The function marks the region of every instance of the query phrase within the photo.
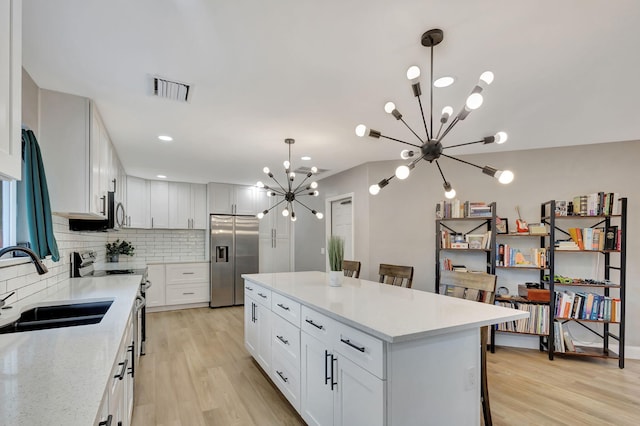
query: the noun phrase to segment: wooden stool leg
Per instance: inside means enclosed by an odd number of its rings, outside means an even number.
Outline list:
[[[492,426],[492,421],[490,408],[488,387],[487,378],[487,347],[488,327],[483,327],[480,334],[481,336],[481,399],[485,426]]]

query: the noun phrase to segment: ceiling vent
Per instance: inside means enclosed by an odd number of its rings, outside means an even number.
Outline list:
[[[295,173],[298,174],[306,174],[310,172],[311,170],[311,168],[310,167],[302,166],[294,170]],[[328,171],[328,169],[324,169],[318,168],[316,173],[314,174],[320,174]]]
[[[169,80],[159,77],[153,77],[153,95],[166,99],[184,102],[188,102],[192,93],[191,85],[184,83]]]

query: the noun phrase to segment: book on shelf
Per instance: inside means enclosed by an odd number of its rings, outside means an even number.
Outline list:
[[[607,250],[607,246],[614,246],[616,242],[614,237],[617,233],[617,226],[616,230],[610,229],[607,233],[604,228],[577,228],[573,227],[568,229],[572,241],[578,248],[578,250],[597,251]],[[571,242],[565,241],[559,241],[554,245],[561,250],[573,250]],[[607,242],[608,237],[609,241]]]
[[[574,215],[584,216],[617,215],[619,214],[619,202],[620,198],[619,193],[613,193],[597,192],[573,197]],[[558,204],[567,202],[558,200],[560,201],[556,201],[556,216],[562,216],[562,214],[558,214],[559,210]]]
[[[554,299],[555,309],[554,316],[558,318],[568,319],[619,322],[620,318],[620,299],[605,296],[600,294],[592,293],[576,293],[567,290],[565,291],[555,291]]]
[[[548,322],[549,314],[549,306],[545,304],[537,304],[515,301],[496,301],[495,304],[499,306],[516,309],[529,313],[529,317],[524,319],[502,323],[496,326],[496,330],[500,331],[504,331],[524,333],[548,335],[549,331]]]
[[[472,202],[468,201],[462,202],[457,199],[449,201],[443,200],[437,203],[436,202],[435,213],[437,219],[466,218],[475,218],[492,217],[492,209],[490,205],[485,202]]]
[[[564,346],[567,352],[575,352],[576,350],[574,343],[572,339],[568,330],[563,328],[563,332]]]
[[[513,267],[536,267],[541,268],[546,266],[547,260],[547,253],[545,248],[535,248],[529,249],[528,257],[520,248],[514,248],[507,244],[496,244],[496,266]]]

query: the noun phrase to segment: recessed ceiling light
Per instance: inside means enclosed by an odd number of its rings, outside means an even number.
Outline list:
[[[453,84],[455,80],[453,77],[449,76],[446,76],[439,78],[434,81],[434,86],[440,88],[447,87]]]
[[[157,137],[159,138],[158,139],[162,141],[169,142],[173,140],[174,139],[170,136],[165,135],[161,135]]]
[[[301,160],[306,161],[310,161],[311,159],[311,157],[309,156],[303,156],[302,155]]]
[[[159,174],[158,176],[157,174],[157,178],[164,179],[168,178],[167,177],[167,176]]]

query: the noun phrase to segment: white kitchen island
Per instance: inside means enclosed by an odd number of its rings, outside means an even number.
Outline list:
[[[353,426],[362,425],[471,425],[480,423],[480,327],[528,317],[528,313],[516,310],[358,279],[345,277],[342,287],[329,287],[327,274],[320,272],[284,273],[243,275],[245,282],[245,346],[308,424]]]

